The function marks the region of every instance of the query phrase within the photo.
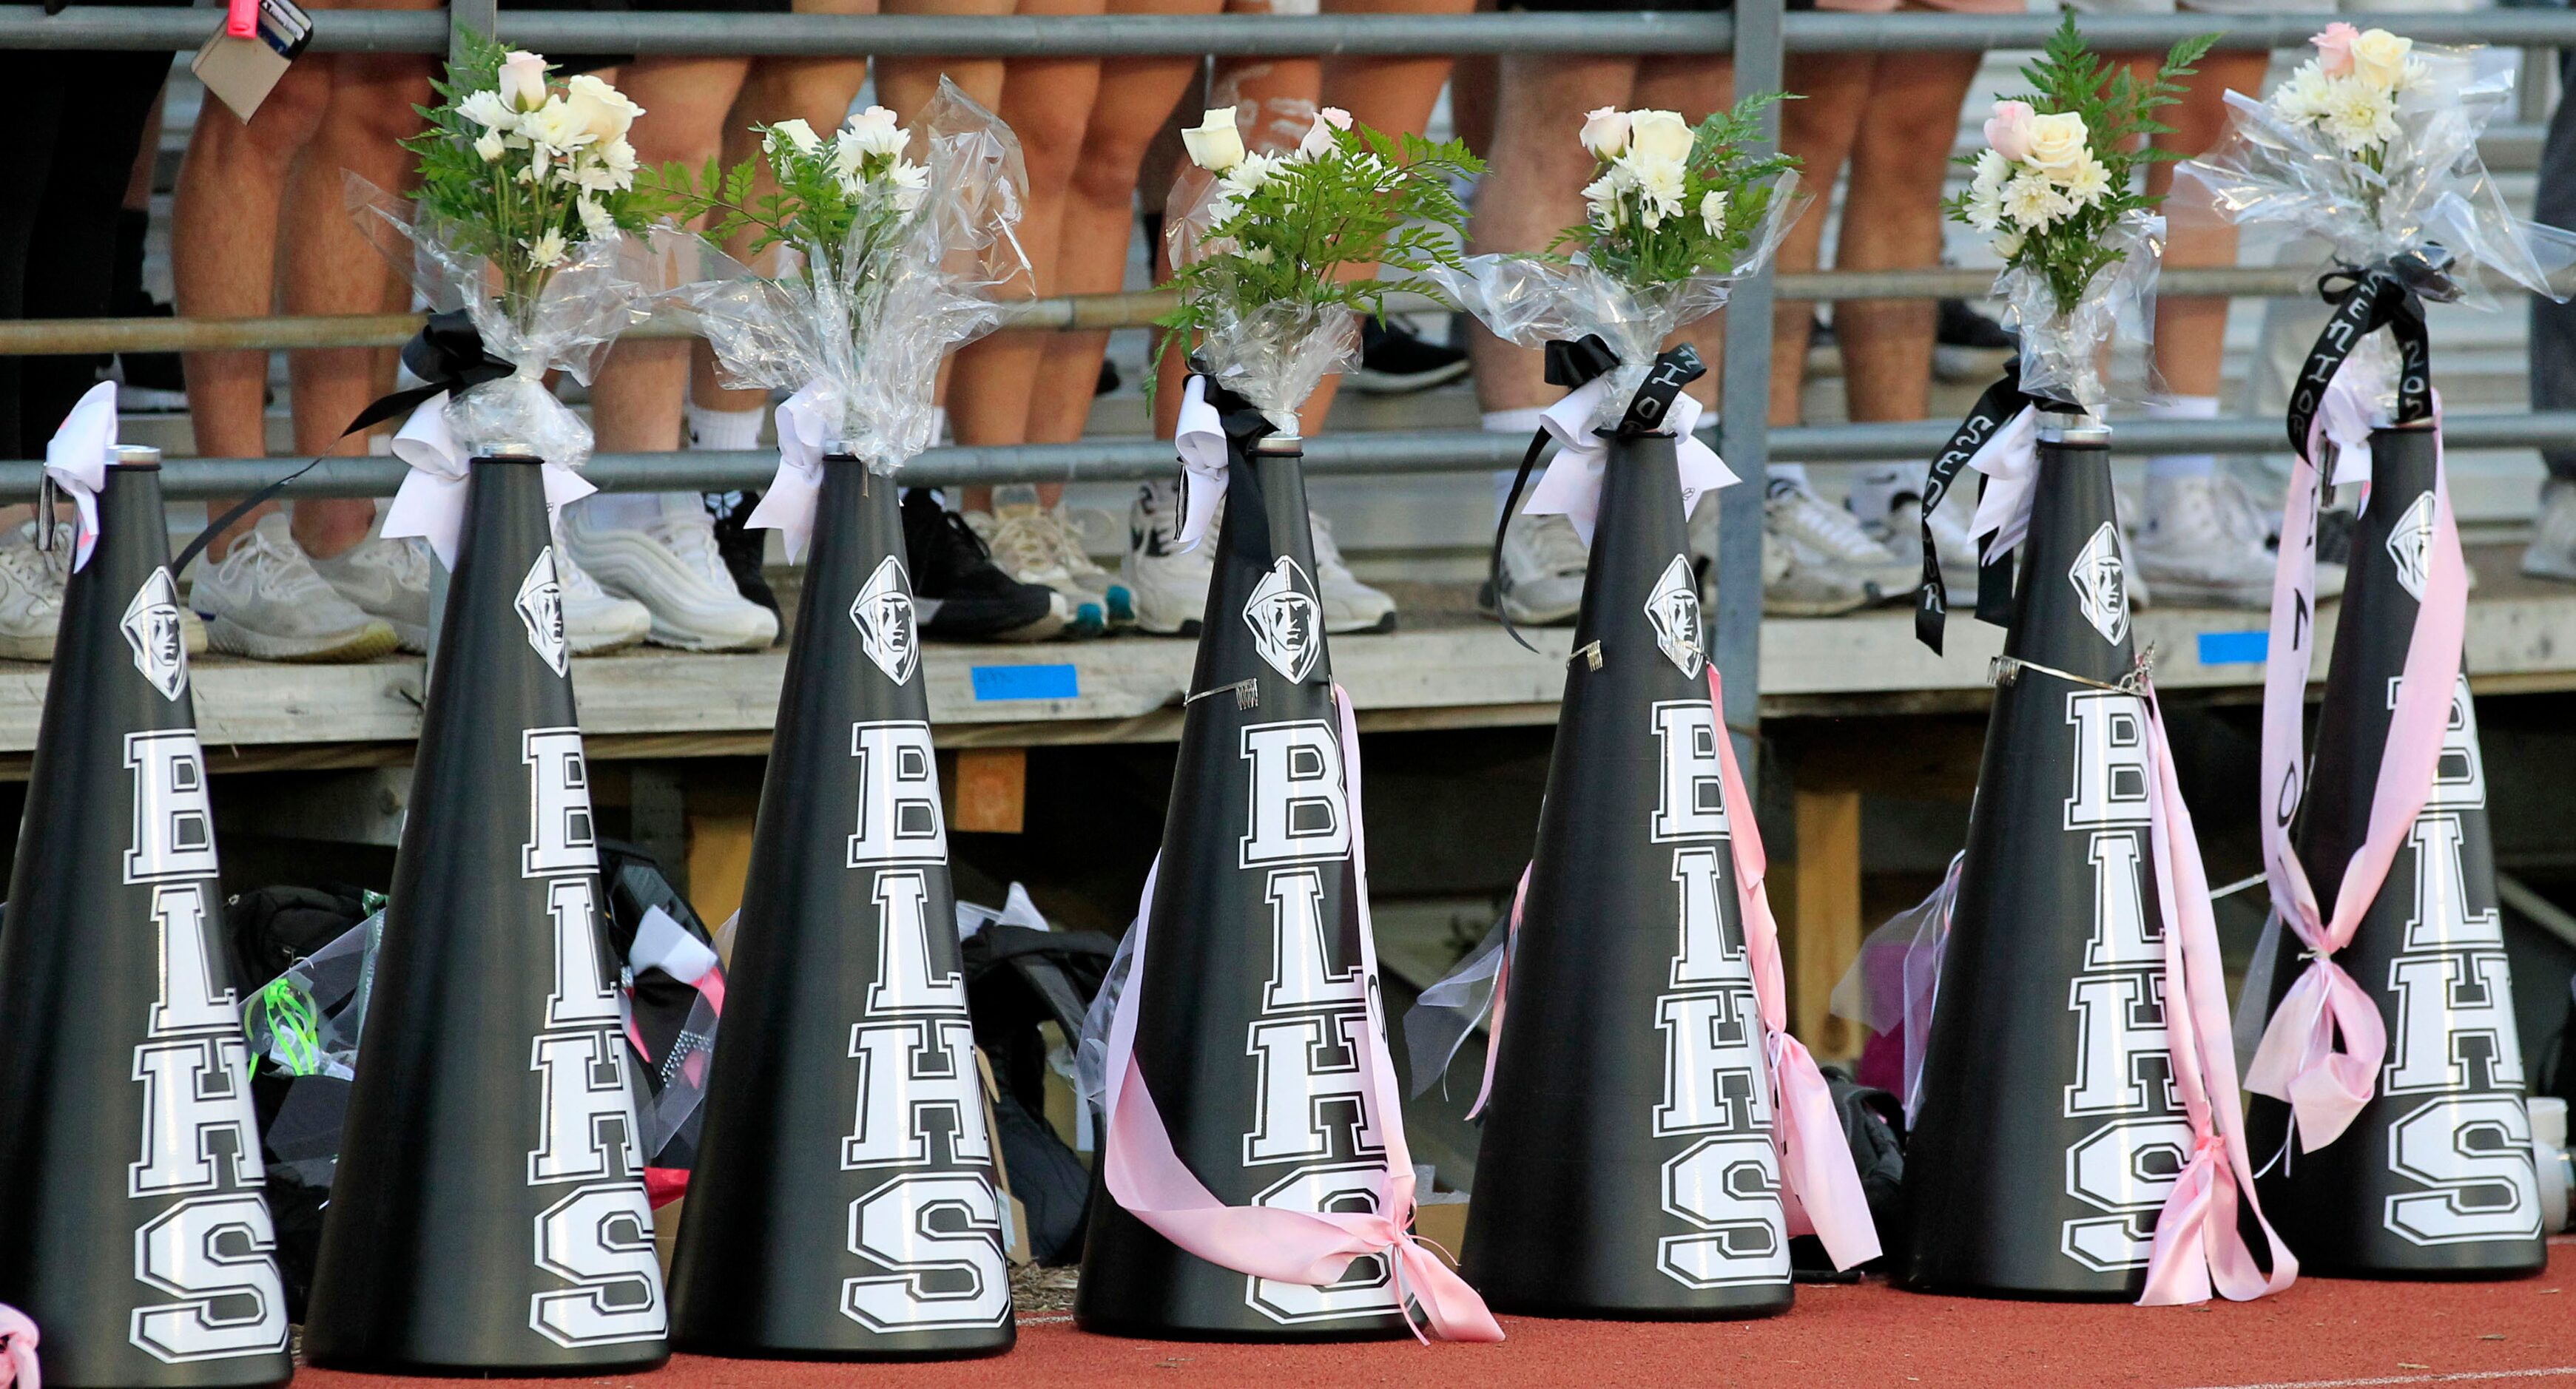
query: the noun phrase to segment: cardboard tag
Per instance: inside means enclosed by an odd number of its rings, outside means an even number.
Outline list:
[[[191,63],[192,71],[240,120],[249,121],[311,38],[311,18],[291,0],[260,0],[256,37],[235,37],[222,27],[202,46]]]

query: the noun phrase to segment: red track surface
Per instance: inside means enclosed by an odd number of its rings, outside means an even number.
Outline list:
[[[1555,1386],[1712,1385],[1821,1389],[1858,1385],[2101,1385],[2183,1389],[2275,1389],[2394,1385],[2576,1386],[2576,1240],[2557,1239],[2541,1278],[2505,1283],[2384,1283],[2304,1279],[2278,1298],[2186,1309],[1969,1300],[1912,1295],[1882,1285],[1801,1288],[1792,1314],[1763,1322],[1703,1324],[1566,1322],[1506,1317],[1507,1343],[1493,1347],[1398,1344],[1274,1347],[1141,1342],[1086,1335],[1055,1319],[1023,1322],[1018,1350],[1000,1359],[931,1365],[847,1366],[680,1357],[659,1373],[614,1379],[485,1381],[492,1385],[632,1384],[637,1389],[949,1389],[950,1385],[1045,1389],[1152,1384],[1303,1389],[1349,1385]],[[298,1389],[381,1389],[404,1381],[310,1370],[298,1373]]]

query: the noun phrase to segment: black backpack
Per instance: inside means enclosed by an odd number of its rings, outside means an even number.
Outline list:
[[[995,1104],[996,1134],[1012,1191],[1028,1212],[1031,1254],[1042,1264],[1061,1265],[1079,1259],[1092,1182],[1090,1172],[1044,1118],[1049,1045],[1039,1025],[1055,1022],[1069,1052],[1078,1046],[1086,1012],[1106,975],[1116,943],[1100,933],[1045,931],[995,922],[966,939],[962,949],[974,1037],[994,1068],[998,1091]]]

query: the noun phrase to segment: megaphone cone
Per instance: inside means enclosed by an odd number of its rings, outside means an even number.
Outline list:
[[[1907,1158],[1908,1199],[1916,1218],[1906,1279],[1927,1290],[2058,1298],[2135,1299],[2144,1286],[2157,1216],[2195,1145],[2194,1130],[2168,1077],[2163,950],[2150,853],[2148,712],[2140,695],[2119,687],[2134,669],[2124,568],[2107,457],[2109,431],[2096,425],[2042,426],[2032,510],[1973,808]]]
[[[50,1387],[280,1385],[290,1378],[286,1295],[277,1270],[239,1001],[222,924],[212,806],[196,731],[155,450],[121,449],[97,493],[98,541],[86,561],[69,575],[0,943],[0,1198],[0,1297],[37,1323],[41,1371]]]
[[[1508,987],[1463,1254],[1463,1273],[1497,1311],[1584,1317],[1726,1318],[1785,1311],[1793,1297],[1764,1039],[1737,901],[1713,709],[1672,436],[1619,436],[1613,441]]]
[[[2308,1271],[2344,1276],[2493,1277],[2535,1272],[2547,1263],[2520,1051],[2495,881],[2483,765],[2465,674],[2457,677],[2431,794],[2353,937],[2333,958],[2378,1005],[2389,1045],[2369,1099],[2340,1137],[2313,1152],[2291,1145],[2289,1106],[2265,1095],[2253,1098],[2248,1134],[2259,1162],[2281,1153],[2260,1179],[2259,1194]],[[2294,830],[2303,862],[2343,866],[2366,838],[2385,744],[2436,541],[2438,436],[2429,422],[2372,432],[2372,482],[2356,531],[2320,712],[2303,820]],[[2298,939],[2284,931],[2269,1001],[2276,1006],[2304,968]]]
[[[1228,1205],[1315,1210],[1370,1209],[1387,1170],[1380,1115],[1370,1100],[1357,1035],[1373,1025],[1361,962],[1350,805],[1347,801],[1302,472],[1295,439],[1267,438],[1233,471],[1185,719],[1150,917],[1151,950],[1125,988],[1140,991],[1133,1052],[1179,1158],[1212,1195]],[[1324,1287],[1248,1276],[1183,1252],[1112,1199],[1095,1199],[1074,1313],[1083,1329],[1123,1335],[1214,1340],[1338,1340],[1406,1334],[1389,1258],[1355,1258],[1339,1282]]]
[[[752,848],[721,1033],[673,1271],[674,1339],[684,1349],[717,1355],[849,1359],[919,1359],[1001,1353],[1016,1339],[999,1193],[968,1012],[915,612],[893,482],[850,457],[826,458],[819,512]]]
[[[537,458],[479,457],[470,464],[461,546],[433,659],[421,740],[303,1339],[310,1363],[331,1368],[439,1374],[555,1373],[653,1368],[667,1358],[665,1313],[614,966],[606,942],[587,772],[567,660],[560,591]]]

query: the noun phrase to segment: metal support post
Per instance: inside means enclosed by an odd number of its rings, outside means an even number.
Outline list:
[[[1717,599],[1711,655],[1724,680],[1727,703],[1720,714],[1739,741],[1738,760],[1750,778],[1759,775],[1753,732],[1759,720],[1759,646],[1762,615],[1762,552],[1773,303],[1773,277],[1769,269],[1737,286],[1726,312],[1721,392],[1721,438],[1724,458],[1743,481],[1720,492]],[[1734,90],[1740,94],[1777,90],[1782,80],[1782,0],[1738,0],[1734,38]],[[1763,116],[1761,141],[1766,148],[1778,143],[1777,107]]]

